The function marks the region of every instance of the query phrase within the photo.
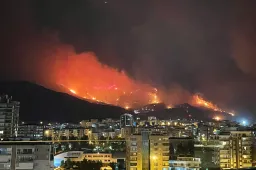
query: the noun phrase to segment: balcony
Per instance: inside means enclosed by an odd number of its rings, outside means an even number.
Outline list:
[[[11,151],[1,151],[0,153],[0,157],[2,155],[11,155]]]
[[[0,157],[0,164],[6,163],[10,163],[11,157]]]
[[[167,158],[165,157],[161,160],[164,161],[169,161],[169,157]]]
[[[10,165],[12,164],[8,163],[4,163],[0,162],[0,167],[4,169],[10,169]]]
[[[245,169],[246,167],[251,168],[252,167],[252,163],[243,163],[242,165]]]
[[[221,158],[220,161],[220,163],[228,163],[229,164],[230,163],[230,159],[225,158],[227,159],[225,159]]]
[[[137,160],[130,160],[130,163],[137,163]]]
[[[23,162],[21,163],[16,163],[16,168],[19,169],[34,169],[34,163],[30,162]]]
[[[228,147],[223,147],[225,148],[221,148],[220,151],[221,152],[229,152],[230,148]]]
[[[17,152],[18,155],[26,154],[30,154],[30,155],[35,153],[33,152]]]
[[[21,163],[29,162],[33,162],[34,160],[34,158],[21,158],[16,161],[20,163],[23,162]]]
[[[242,155],[247,156],[251,156],[251,153],[249,152],[242,152]]]
[[[252,141],[248,140],[249,141],[242,141],[242,145],[244,146],[248,145],[252,145]]]

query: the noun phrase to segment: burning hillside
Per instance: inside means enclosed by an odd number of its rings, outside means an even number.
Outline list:
[[[152,86],[130,78],[124,71],[119,71],[106,65],[101,64],[97,59],[93,53],[83,53],[78,55],[71,55],[65,60],[59,60],[56,64],[56,71],[57,83],[67,89],[70,94],[89,100],[96,102],[111,104],[123,107],[127,109],[139,107],[149,104],[163,102],[169,107],[170,107],[181,102],[187,102],[195,106],[204,107],[216,111],[225,112],[212,103],[204,99],[197,94],[192,95],[184,90],[179,88],[174,88],[168,92],[164,90],[156,88]]]

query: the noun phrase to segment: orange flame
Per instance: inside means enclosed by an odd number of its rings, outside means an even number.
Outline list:
[[[182,91],[176,90],[180,93],[175,93],[175,90],[168,94],[164,92],[165,90],[158,89],[148,84],[145,84],[139,81],[137,81],[131,78],[123,71],[119,71],[113,68],[106,65],[100,63],[97,59],[93,53],[83,53],[78,55],[71,51],[66,59],[57,60],[55,73],[58,84],[65,88],[69,90],[70,94],[75,95],[80,97],[94,102],[98,102],[120,106],[128,109],[154,103],[166,102],[168,108],[174,104],[178,103],[171,103],[175,100],[169,100],[172,99],[177,99],[182,95],[187,94]],[[219,108],[211,102],[207,101],[198,95],[192,96],[192,100],[191,104],[194,105],[203,107],[217,111],[223,112],[223,110]],[[234,115],[233,112],[229,114]]]
[[[209,101],[207,101],[197,94],[194,95],[192,100],[193,104],[198,106],[203,107],[216,111],[221,112],[225,112],[231,115],[232,116],[234,116],[234,113],[225,111],[226,110],[223,110],[216,105]]]
[[[145,105],[151,103],[159,103],[160,100],[157,94],[157,89],[147,84],[142,83],[134,80],[127,76],[125,72],[117,70],[102,64],[98,61],[94,54],[90,53],[84,53],[77,55],[75,54],[70,56],[65,60],[59,60],[56,66],[56,70],[57,84],[58,84],[68,89],[71,94],[79,96],[85,99],[91,100],[97,102],[101,102],[120,106],[125,107],[129,106],[129,108]]]

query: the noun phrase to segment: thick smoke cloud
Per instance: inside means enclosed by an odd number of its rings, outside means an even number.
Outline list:
[[[180,102],[187,99],[190,93],[199,92],[203,93],[205,97],[215,102],[219,105],[239,110],[253,112],[256,93],[254,89],[256,72],[254,68],[255,60],[255,14],[254,10],[255,2],[251,1],[157,1],[126,1],[110,0],[106,3],[100,0],[77,1],[71,4],[68,0],[56,1],[45,0],[29,1],[12,2],[8,1],[2,6],[4,15],[0,15],[6,23],[0,29],[3,36],[1,40],[1,49],[3,58],[1,64],[1,76],[5,78],[24,79],[45,84],[52,84],[56,79],[55,71],[56,61],[62,58],[67,59],[70,53],[94,52],[100,62],[121,70],[125,70],[128,75],[134,79],[156,86],[173,95]],[[169,97],[165,100],[176,100]]]
[[[234,22],[234,27],[233,27],[231,32],[232,52],[232,56],[234,59],[237,65],[243,72],[247,74],[251,74],[255,76],[256,72],[255,66],[256,60],[255,56],[256,54],[256,30],[256,21],[255,23],[256,18],[254,6],[256,5],[255,1],[251,6],[247,6],[246,4],[240,4],[239,9],[238,7],[234,9],[235,13],[235,17],[236,19]]]

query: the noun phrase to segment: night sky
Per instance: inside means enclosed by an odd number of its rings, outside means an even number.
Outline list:
[[[1,53],[0,72],[1,80],[26,80],[39,83],[49,87],[54,83],[53,67],[56,56],[67,57],[70,49],[75,50],[78,54],[82,52],[93,52],[101,62],[124,71],[134,79],[149,83],[154,86],[163,86],[167,88],[174,85],[192,93],[201,92],[205,97],[221,106],[233,109],[238,113],[253,115],[256,111],[256,66],[256,47],[256,10],[256,1],[248,0],[199,0],[195,1],[149,0],[46,0],[7,0],[1,2],[0,8],[1,12],[1,25],[0,29]]]

